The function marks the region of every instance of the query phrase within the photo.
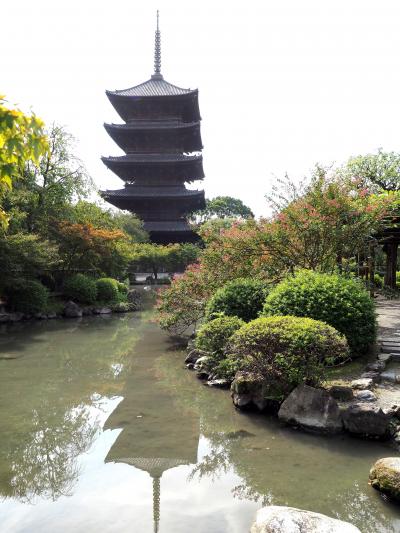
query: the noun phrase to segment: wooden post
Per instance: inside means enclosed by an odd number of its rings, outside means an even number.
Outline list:
[[[397,264],[398,246],[398,242],[390,242],[385,245],[384,250],[386,253],[386,259],[385,282],[385,286],[394,290],[396,289],[396,276]]]
[[[374,295],[375,283],[375,247],[374,243],[370,243],[369,247],[369,251],[370,251],[368,260],[369,262],[369,266],[368,271],[369,269],[370,287],[370,295],[373,299]]]

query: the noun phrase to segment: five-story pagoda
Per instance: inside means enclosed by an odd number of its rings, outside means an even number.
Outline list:
[[[186,217],[189,213],[205,207],[204,190],[187,190],[185,183],[203,179],[204,175],[201,156],[202,144],[200,130],[200,115],[198,101],[198,90],[183,89],[167,82],[161,74],[161,47],[158,12],[155,39],[154,73],[149,80],[141,84],[125,90],[105,91],[113,106],[125,123],[121,124],[105,124],[105,129],[111,137],[126,154],[118,157],[103,157],[102,162],[126,183],[123,189],[101,191],[103,198],[118,208],[135,212],[144,222],[144,227],[150,234],[152,242],[159,243],[188,242],[197,240],[196,234],[190,230]]]

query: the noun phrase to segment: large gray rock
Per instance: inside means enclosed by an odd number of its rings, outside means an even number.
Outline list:
[[[361,533],[359,529],[350,523],[331,518],[321,514],[294,508],[281,506],[268,506],[258,510],[256,519],[251,528],[250,533]]]
[[[377,461],[372,468],[369,476],[372,487],[388,495],[395,500],[400,501],[400,457],[390,457],[386,458],[383,458]]]
[[[351,433],[360,436],[384,438],[388,435],[390,418],[390,414],[384,412],[381,408],[365,403],[351,404],[347,409],[343,411],[342,416],[345,429]]]
[[[65,317],[70,318],[78,318],[82,317],[82,309],[75,303],[71,301],[70,301],[65,304],[63,313]]]
[[[342,430],[342,422],[340,409],[335,399],[331,397],[327,391],[304,385],[298,385],[291,393],[282,404],[278,413],[279,419],[289,424],[298,425],[306,429],[330,433],[338,432]]]

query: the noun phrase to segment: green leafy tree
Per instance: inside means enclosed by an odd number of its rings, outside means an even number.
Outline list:
[[[75,156],[75,139],[63,127],[53,124],[47,133],[49,141],[49,149],[39,157],[36,165],[28,161],[20,175],[13,191],[5,200],[8,209],[20,225],[19,230],[40,233],[46,236],[50,234],[55,220],[67,219],[68,213],[68,208],[74,200],[86,197],[93,188],[93,183],[81,161]]]
[[[193,216],[193,220],[201,223],[211,219],[218,218],[222,219],[231,218],[236,219],[240,218],[243,219],[254,218],[254,215],[250,208],[247,206],[239,199],[228,196],[218,196],[212,199],[206,199],[206,205],[205,209],[194,213]]]
[[[2,198],[6,192],[11,190],[14,181],[19,176],[24,164],[30,161],[34,164],[38,164],[41,157],[44,157],[48,149],[48,143],[43,128],[43,122],[33,114],[30,117],[18,109],[12,109],[7,106],[4,96],[0,95],[0,200],[2,205]],[[7,227],[9,218],[4,208],[0,204],[0,224],[3,228]]]
[[[158,275],[161,269],[168,267],[172,251],[173,253],[177,245],[170,245],[166,246],[149,243],[141,243],[143,244],[138,244],[133,247],[132,263],[131,264],[144,270],[150,270],[154,276],[155,280],[158,280]]]
[[[24,277],[37,277],[49,270],[56,267],[60,264],[60,260],[58,252],[58,247],[53,243],[40,238],[36,235],[18,233],[16,234],[5,234],[0,237],[0,286],[12,283],[12,279]]]
[[[81,224],[90,224],[97,228],[104,228],[112,230],[121,230],[131,238],[132,242],[146,242],[148,239],[148,234],[143,228],[143,222],[134,215],[130,213],[120,211],[116,212],[104,208],[100,205],[86,200],[80,200],[74,205],[70,206],[67,216],[73,222]]]
[[[371,154],[361,155],[350,158],[346,165],[342,170],[344,174],[357,182],[361,188],[366,188],[373,192],[388,191],[400,191],[400,153],[396,152],[385,152],[380,148],[376,154]]]

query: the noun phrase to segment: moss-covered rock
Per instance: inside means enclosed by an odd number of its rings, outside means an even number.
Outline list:
[[[400,457],[389,457],[387,458],[383,458],[377,461],[371,469],[370,472],[369,477],[372,487],[378,490],[396,500],[400,502]]]

